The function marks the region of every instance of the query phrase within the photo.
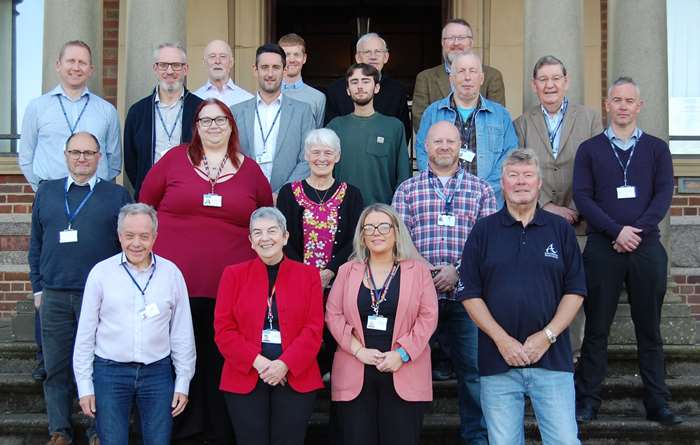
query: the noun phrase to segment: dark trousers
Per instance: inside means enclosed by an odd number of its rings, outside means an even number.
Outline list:
[[[237,443],[248,445],[303,445],[308,423],[312,413],[316,397],[316,391],[301,393],[294,391],[288,384],[284,385],[271,386],[259,380],[252,392],[245,394],[224,393],[226,404],[233,422]]]
[[[336,409],[338,423],[342,441],[333,441],[345,445],[419,445],[423,419],[428,402],[411,402],[403,400],[395,391],[393,381],[393,373],[381,373],[373,366],[365,366],[363,388],[358,396],[352,401],[340,402],[334,402]]]
[[[661,309],[666,291],[667,275],[667,255],[659,240],[646,240],[634,252],[622,254],[615,252],[609,240],[599,235],[590,235],[583,254],[587,279],[588,295],[583,301],[586,319],[583,345],[575,377],[578,404],[588,404],[597,409],[601,404],[600,389],[607,372],[607,351],[609,331],[614,318],[623,283],[627,290],[636,337],[640,372],[645,388],[644,402],[647,411],[654,411],[665,404],[669,396],[669,392],[664,381],[665,367],[660,326]]]
[[[43,355],[42,351],[41,330],[40,312],[37,308],[35,311],[35,327],[34,325],[35,342],[37,346],[36,359],[43,368]]]

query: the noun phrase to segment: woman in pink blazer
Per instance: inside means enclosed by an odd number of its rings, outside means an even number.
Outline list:
[[[343,436],[338,440],[345,445],[419,445],[424,411],[432,399],[432,385],[429,340],[437,325],[437,296],[428,267],[421,261],[411,259],[415,251],[407,229],[391,206],[375,204],[366,208],[361,215],[355,233],[353,258],[340,268],[327,302],[326,321],[329,329],[338,344],[334,357],[331,376],[331,391],[335,409],[337,433]]]

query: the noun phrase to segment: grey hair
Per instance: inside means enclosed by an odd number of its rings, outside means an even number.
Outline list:
[[[187,61],[187,55],[185,47],[179,42],[163,42],[158,45],[153,53],[154,64],[158,62],[159,54],[160,50],[166,48],[171,48],[178,49],[181,53],[183,58],[183,62],[186,63]]]
[[[259,220],[264,219],[269,219],[274,221],[278,225],[281,230],[286,232],[287,228],[286,218],[281,212],[281,211],[274,207],[260,207],[251,214],[249,226],[249,231],[252,232],[254,223]]]
[[[557,65],[561,66],[562,72],[564,76],[567,76],[567,72],[566,68],[564,64],[561,60],[554,56],[550,55],[546,55],[538,59],[534,66],[533,73],[533,79],[537,77],[537,73],[543,66],[550,65]]]
[[[308,133],[304,141],[304,149],[306,153],[312,146],[322,146],[332,148],[335,152],[340,153],[341,151],[341,143],[339,138],[333,130],[326,128],[322,128],[318,129],[314,129]]]
[[[506,168],[506,167],[511,165],[524,164],[534,165],[536,168],[538,177],[542,178],[539,158],[535,152],[535,151],[529,148],[516,148],[515,150],[511,151],[502,163],[501,172],[502,178]]]
[[[157,233],[158,225],[157,212],[152,206],[142,203],[131,203],[123,206],[119,212],[117,224],[117,229],[118,233],[122,233],[123,224],[126,217],[134,215],[146,215],[150,217],[152,224],[152,232],[153,234]]]
[[[360,215],[355,231],[353,242],[353,252],[350,259],[364,262],[368,260],[369,256],[369,251],[364,241],[363,228],[366,219],[369,214],[375,212],[385,213],[390,219],[395,232],[394,259],[398,261],[409,259],[415,259],[416,251],[409,232],[404,223],[394,208],[386,204],[380,203],[376,203],[366,207]]]
[[[481,57],[474,49],[469,49],[457,54],[453,58],[450,66],[450,70],[453,71],[457,61],[465,57],[471,56],[477,58],[482,71],[483,71],[483,62]]]
[[[616,87],[622,85],[629,84],[634,86],[638,97],[641,96],[639,87],[636,81],[630,77],[626,76],[621,76],[616,78],[608,88],[607,97],[610,98],[612,90]]]
[[[388,52],[389,50],[385,40],[378,34],[373,32],[371,32],[363,35],[359,38],[356,44],[356,53],[360,51],[360,47],[368,40],[372,38],[376,38],[380,40],[383,44],[385,50]]]

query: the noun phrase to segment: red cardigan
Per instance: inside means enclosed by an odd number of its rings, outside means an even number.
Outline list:
[[[257,383],[259,376],[253,365],[254,360],[261,351],[261,338],[267,305],[268,281],[266,266],[259,258],[226,267],[221,278],[216,302],[214,323],[216,343],[225,360],[223,367],[220,390],[240,394],[250,393]],[[279,359],[285,363],[289,369],[287,376],[289,385],[297,392],[309,392],[323,387],[316,358],[321,345],[323,326],[323,304],[320,277],[317,269],[285,258],[280,266],[275,285],[283,352]]]

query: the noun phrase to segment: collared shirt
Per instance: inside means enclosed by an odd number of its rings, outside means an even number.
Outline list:
[[[74,349],[74,372],[80,397],[94,394],[93,371],[94,356],[122,363],[142,363],[147,365],[170,356],[175,369],[175,391],[187,394],[190,381],[194,374],[196,354],[191,316],[186,285],[181,272],[171,261],[153,254],[150,266],[139,272],[127,261],[123,253],[119,253],[95,265],[88,277],[83,296],[81,312]],[[144,307],[155,303],[159,313],[147,318],[143,317]],[[145,295],[136,287],[129,273],[144,291]]]
[[[566,108],[567,100],[565,97],[558,111],[552,117],[542,104],[540,106],[543,113],[546,126],[547,126],[548,134],[554,136],[551,146],[553,157],[556,159],[558,155],[563,124]]]
[[[154,111],[155,137],[155,151],[154,164],[173,147],[181,144],[182,126],[182,117],[184,110],[184,88],[178,100],[172,104],[168,105],[161,104],[158,88],[156,88],[155,99],[155,105],[158,109]],[[167,135],[172,131],[170,137]]]
[[[395,192],[392,204],[404,222],[419,253],[434,266],[446,264],[458,265],[464,244],[477,219],[490,215],[496,211],[496,202],[494,192],[487,182],[467,172],[461,166],[444,186],[437,176],[430,170],[424,172],[403,182]],[[451,197],[451,213],[455,218],[455,226],[438,225],[438,216],[447,213],[445,201]],[[453,295],[440,294],[439,298],[453,299]]]
[[[641,137],[643,132],[640,128],[636,127],[631,136],[627,141],[623,140],[615,135],[614,131],[610,125],[604,130],[605,135],[611,143],[621,150],[626,151],[633,147]]]
[[[238,86],[229,78],[221,92],[209,80],[202,86],[193,93],[203,99],[214,98],[220,100],[230,107],[238,103],[240,103],[255,97],[251,93]]]
[[[315,128],[322,128],[325,114],[326,98],[325,94],[314,88],[304,83],[301,77],[299,80],[291,84],[282,83],[282,91],[284,95],[308,104],[312,110],[314,120]]]
[[[287,83],[283,81],[282,84],[282,90],[283,92],[287,90],[295,90],[302,89],[305,85],[302,78],[300,78],[300,79],[292,83]]]
[[[94,175],[85,183],[80,184],[79,182],[78,184],[70,174],[67,178],[67,188],[69,189],[72,184],[75,184],[79,186],[89,185],[91,191],[94,188],[96,183],[98,179],[96,175]]]
[[[277,146],[277,137],[282,116],[275,118],[281,107],[283,97],[282,93],[269,105],[262,100],[258,93],[256,99],[257,114],[254,118],[254,150],[256,158],[260,156],[264,156],[274,160]],[[272,171],[273,162],[258,163],[260,167],[267,179],[270,180]],[[266,143],[263,143],[263,136],[268,137]]]
[[[77,132],[83,131],[90,132],[98,139],[103,155],[99,162],[96,175],[104,180],[113,180],[121,171],[122,160],[121,133],[118,114],[113,105],[91,92],[86,88],[78,99],[74,101],[67,96],[61,85],[57,85],[53,90],[31,101],[26,110],[23,120],[18,155],[18,162],[23,174],[35,191],[41,181],[64,178],[68,175],[64,151],[66,141],[71,134],[67,119]],[[77,120],[85,107],[82,117]],[[61,102],[65,111],[65,117],[61,106]]]

